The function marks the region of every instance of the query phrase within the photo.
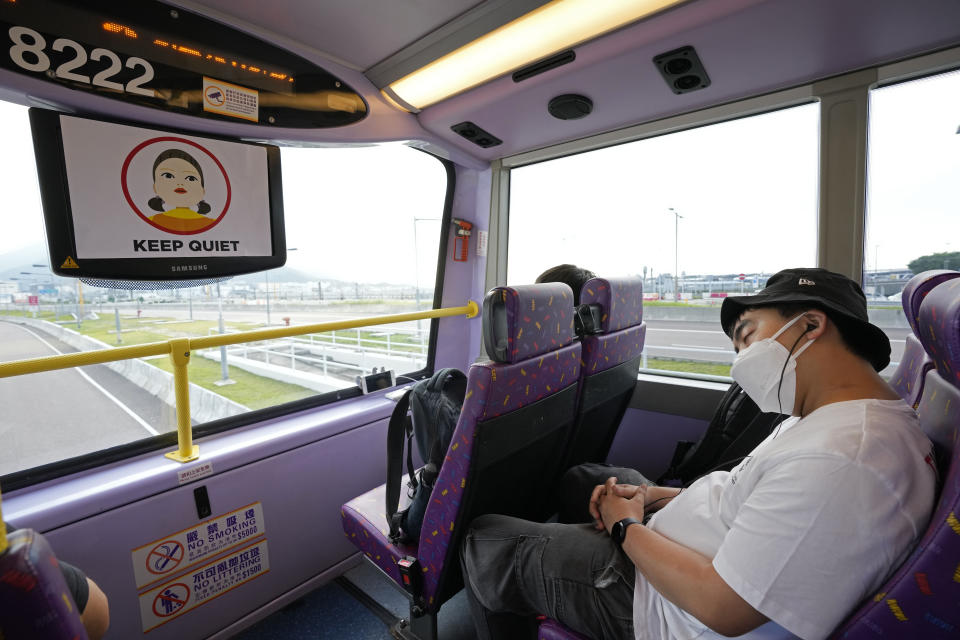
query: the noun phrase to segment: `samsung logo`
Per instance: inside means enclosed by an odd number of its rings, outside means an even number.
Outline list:
[[[171,271],[175,272],[194,271],[206,271],[208,267],[206,264],[201,264],[199,265],[177,265],[171,266]]]

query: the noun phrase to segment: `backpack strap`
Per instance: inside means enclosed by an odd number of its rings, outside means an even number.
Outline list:
[[[732,438],[728,435],[731,430],[735,433],[744,427],[759,411],[737,383],[733,382],[728,388],[717,407],[705,431],[697,442],[678,441],[669,468],[658,480],[661,485],[675,479],[685,483],[690,479],[695,478],[708,469],[716,461],[716,457],[724,451]]]
[[[399,525],[402,514],[398,513],[403,460],[404,438],[405,432],[408,438],[407,455],[407,463],[409,482],[416,484],[414,475],[409,441],[412,437],[412,426],[408,417],[409,399],[412,391],[408,389],[399,399],[393,411],[388,425],[387,444],[387,473],[385,510],[387,522],[391,525],[389,534],[392,539],[400,536]]]

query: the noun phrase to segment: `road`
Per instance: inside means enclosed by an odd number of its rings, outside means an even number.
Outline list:
[[[175,429],[175,417],[165,404],[103,365],[83,367],[0,379],[0,438],[4,443],[0,459],[0,475],[123,444]],[[75,352],[73,348],[40,331],[9,322],[0,322],[0,362]]]
[[[655,357],[731,364],[735,355],[729,340],[716,323],[660,320],[653,320],[648,317],[646,342],[649,357]],[[292,325],[342,320],[385,312],[342,311],[334,307],[321,307],[315,311],[275,309],[271,314],[271,320],[274,325],[279,325],[284,317],[290,317]],[[224,311],[224,318],[229,321],[265,323],[266,319],[265,308],[256,308],[235,307]],[[188,318],[188,311],[186,305],[148,305],[143,307],[143,316]],[[886,329],[891,341],[892,353],[891,362],[898,363],[903,351],[905,337],[910,333],[909,329]],[[216,310],[194,305],[193,318],[216,321],[218,316]],[[384,326],[384,331],[392,328],[408,330],[415,328],[415,321]],[[409,310],[402,308],[388,313],[403,313]],[[424,320],[424,330],[430,325]]]
[[[0,380],[0,435],[6,444],[0,456],[0,475],[133,441],[175,429],[175,415],[165,404],[102,365]],[[648,320],[647,356],[725,363],[733,362],[734,353],[726,336],[712,323]],[[76,351],[70,347],[41,332],[8,322],[0,322],[0,362]],[[357,311],[280,311],[274,317],[276,323],[289,316],[293,324],[315,323],[361,316]],[[147,305],[142,317],[188,318],[188,310]],[[265,322],[264,310],[231,310],[223,313],[228,321]],[[892,329],[887,331],[892,339],[892,363],[899,361],[909,329]],[[216,320],[217,311],[194,306],[193,319]],[[415,328],[415,321],[392,326],[409,330]]]
[[[734,354],[730,341],[715,324],[707,323],[648,320],[646,343],[649,357],[662,357],[732,363]],[[906,336],[910,333],[910,329],[887,329],[886,333],[891,340],[891,363],[897,363],[902,355]]]

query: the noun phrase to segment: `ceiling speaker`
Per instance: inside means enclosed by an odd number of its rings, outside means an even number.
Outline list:
[[[692,46],[685,46],[659,55],[653,58],[653,61],[668,85],[675,94],[681,94],[705,88],[709,86],[711,82],[696,52]]]
[[[559,119],[566,120],[580,119],[590,114],[593,108],[593,103],[591,99],[585,96],[576,94],[564,94],[551,99],[548,105],[548,110],[551,115]]]

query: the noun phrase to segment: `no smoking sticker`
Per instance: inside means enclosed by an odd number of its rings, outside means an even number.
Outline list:
[[[266,533],[261,502],[256,502],[155,540],[131,551],[137,590],[166,579],[209,557],[240,545],[248,544]]]

